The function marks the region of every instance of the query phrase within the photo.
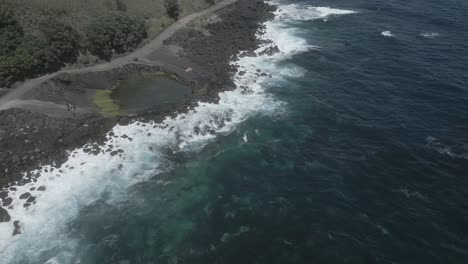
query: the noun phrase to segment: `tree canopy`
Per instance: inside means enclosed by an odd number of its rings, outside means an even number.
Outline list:
[[[40,22],[39,27],[40,34],[41,32],[45,40],[54,54],[54,59],[58,62],[75,62],[78,55],[80,37],[78,33],[75,29],[70,26],[60,22],[52,18],[48,18]]]
[[[14,52],[21,42],[23,38],[24,34],[23,30],[19,23],[14,17],[14,15],[12,11],[8,9],[0,9],[0,56],[8,55]]]
[[[115,54],[124,53],[137,47],[147,36],[147,30],[144,20],[132,17],[121,11],[105,13],[91,21],[89,25],[80,33],[73,27],[54,17],[47,16],[34,26],[28,28],[27,33],[18,21],[13,10],[1,8],[0,13],[0,86],[10,86],[15,82],[47,72],[56,71],[68,63],[75,63],[80,52],[90,52],[102,59],[108,60]],[[119,9],[125,9],[121,5]]]
[[[121,12],[114,12],[112,13],[107,13],[93,20],[86,29],[86,35],[88,42],[87,48],[94,54],[104,59],[110,59],[114,53],[123,53],[138,46],[147,36],[147,31],[144,21],[137,18],[133,18]]]
[[[14,19],[12,13],[8,13],[0,12],[1,25],[0,30],[2,34],[0,38],[0,85],[10,85],[14,82],[36,74],[58,69],[68,62],[75,62],[78,54],[79,46],[79,34],[70,26],[51,18],[46,19],[40,22],[37,29],[34,34],[30,34],[24,35],[23,29],[19,25]]]

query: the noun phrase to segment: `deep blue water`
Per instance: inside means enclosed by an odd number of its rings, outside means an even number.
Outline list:
[[[319,49],[295,56],[291,61],[308,71],[302,79],[291,79],[271,89],[274,94],[288,103],[289,117],[275,121],[261,119],[248,122],[244,129],[252,133],[252,128],[271,132],[268,137],[256,140],[248,146],[226,151],[220,156],[209,159],[209,163],[226,163],[220,170],[227,200],[221,207],[242,206],[232,196],[253,200],[252,210],[236,223],[249,226],[252,231],[223,246],[217,257],[204,263],[468,263],[468,71],[468,36],[467,1],[302,1],[313,6],[327,6],[358,11],[355,15],[297,23],[293,26],[305,29],[302,36]],[[221,234],[232,225],[221,213],[212,232]],[[419,34],[434,31],[440,35],[431,40]],[[389,29],[396,37],[386,38],[379,33]]]
[[[399,263],[403,264],[468,263],[468,70],[468,1],[417,0],[407,1],[385,0],[309,0],[290,2],[298,4],[352,10],[358,13],[303,21],[290,21],[284,26],[298,29],[296,34],[317,48],[298,54],[283,62],[284,67],[295,65],[304,70],[304,76],[286,78],[271,85],[268,90],[276,99],[285,103],[284,110],[279,116],[255,115],[244,122],[231,134],[218,137],[199,152],[169,156],[171,169],[149,181],[135,185],[128,192],[128,199],[115,205],[107,203],[105,196],[81,210],[78,218],[69,223],[67,235],[79,237],[78,255],[79,263],[187,263],[194,264],[221,263],[244,264],[327,263]],[[46,252],[41,259],[46,260],[55,254]],[[383,31],[391,31],[392,37],[382,36]]]
[[[136,263],[391,263],[468,263],[468,91],[467,2],[451,0],[376,1],[327,1],[298,1],[301,5],[324,6],[357,11],[357,14],[307,21],[290,22],[290,26],[303,29],[297,33],[317,48],[295,56],[284,63],[297,65],[307,71],[302,78],[289,78],[268,89],[276,98],[287,103],[287,115],[276,118],[260,116],[251,118],[241,125],[235,133],[220,138],[197,155],[179,158],[177,167],[169,174],[176,189],[166,189],[147,184],[135,188],[136,196],[145,200],[137,205],[131,201],[126,209],[107,209],[112,227],[105,231],[98,227],[85,231],[90,241],[102,240],[103,234],[118,234],[117,243],[84,252],[90,263],[109,263],[121,259]],[[94,221],[92,217],[79,225],[89,228]],[[394,37],[383,37],[380,32],[390,30]],[[161,204],[161,192],[165,198],[173,206]],[[432,37],[423,37],[422,33],[438,33]],[[246,145],[242,140],[244,134],[250,139]]]

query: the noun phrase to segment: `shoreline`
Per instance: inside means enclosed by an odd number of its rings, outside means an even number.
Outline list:
[[[203,86],[187,103],[172,106],[171,110],[159,112],[149,110],[141,113],[114,118],[104,117],[96,113],[79,114],[75,117],[53,117],[49,115],[33,113],[27,110],[12,108],[0,111],[0,128],[4,128],[0,134],[0,161],[2,165],[3,175],[0,179],[0,192],[1,208],[10,206],[8,198],[8,187],[15,185],[22,185],[37,179],[38,174],[28,173],[47,164],[52,164],[57,167],[67,160],[70,151],[84,145],[93,146],[85,150],[96,154],[105,151],[98,146],[103,142],[108,131],[117,124],[125,125],[134,121],[149,121],[160,122],[167,116],[175,116],[196,106],[198,101],[207,102],[215,102],[219,99],[218,94],[223,91],[234,89],[232,77],[236,70],[230,63],[233,57],[237,56],[241,51],[252,51],[257,48],[260,42],[255,36],[261,24],[265,18],[264,14],[271,11],[271,7],[260,0],[256,1],[242,0],[236,1],[230,0],[233,4],[216,12],[210,16],[215,22],[210,20],[193,21],[164,42],[160,48],[146,55],[145,60],[149,61],[157,59],[165,60],[174,59],[171,63],[173,67],[184,69],[181,65],[193,66],[193,71],[203,76]],[[7,212],[3,208],[0,212],[0,222],[8,222]],[[178,53],[169,53],[175,46]],[[210,34],[204,34],[201,29],[207,30]],[[14,131],[26,131],[18,134]],[[131,64],[143,65],[139,62]],[[200,83],[192,83],[193,87]],[[54,74],[55,78],[61,73]],[[131,53],[128,57],[134,57]],[[25,176],[20,174],[26,172]]]

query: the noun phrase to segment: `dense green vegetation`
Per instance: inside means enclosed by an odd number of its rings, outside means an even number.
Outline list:
[[[22,28],[18,22],[14,19],[12,10],[0,9],[0,56],[8,55],[15,50],[17,46],[21,43],[24,33]]]
[[[35,63],[34,59],[30,53],[26,49],[22,48],[17,48],[11,55],[7,56],[0,56],[0,82],[4,85],[8,85],[17,80],[24,78],[31,73]]]
[[[58,70],[68,64],[78,63],[82,64],[95,63],[100,59],[109,60],[116,54],[124,53],[133,50],[147,37],[153,37],[179,17],[184,16],[213,4],[216,0],[94,0],[83,4],[82,0],[0,0],[0,87],[8,87],[18,81]]]
[[[108,59],[112,57],[113,53],[121,53],[133,49],[138,46],[147,35],[146,27],[144,21],[136,18],[132,18],[122,13],[115,12],[117,13],[107,13],[93,20],[90,25],[86,29],[86,37],[88,41],[88,45],[87,48],[94,54],[104,59]]]
[[[68,63],[76,61],[77,56],[79,47],[80,37],[77,31],[70,26],[57,21],[57,20],[50,18],[40,21],[39,28],[38,28],[42,35],[42,43],[47,43],[48,47],[44,47],[54,53],[52,58],[54,62],[66,62]]]
[[[106,13],[92,21],[86,29],[83,37],[71,26],[50,17],[41,20],[33,32],[25,34],[23,29],[15,18],[12,10],[2,10],[0,14],[0,86],[8,86],[17,81],[43,73],[58,70],[66,64],[76,62],[80,51],[84,52],[88,51],[102,59],[110,59],[114,54],[123,53],[136,47],[147,37],[146,27],[144,21],[127,15],[121,12]]]
[[[19,24],[14,17],[13,12],[7,10],[0,13],[0,86],[6,86],[10,85],[16,81],[38,74],[58,69],[66,63],[70,63],[75,62],[78,55],[80,37],[78,33],[70,26],[51,18],[45,19],[38,24],[34,34],[24,34],[24,30]]]

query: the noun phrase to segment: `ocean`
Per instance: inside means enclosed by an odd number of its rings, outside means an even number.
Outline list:
[[[20,202],[19,195],[28,190],[38,199],[28,210],[19,205],[9,212],[13,219],[21,219],[23,234],[11,237],[12,225],[0,224],[0,263],[44,263],[48,264],[89,263],[188,263],[192,264],[223,263],[328,263],[468,263],[468,43],[468,2],[457,0],[396,1],[392,0],[358,0],[286,1],[270,2],[278,7],[275,18],[265,23],[261,38],[270,42],[257,50],[278,46],[280,53],[244,58],[231,62],[247,73],[235,76],[236,90],[222,93],[219,104],[203,103],[191,112],[164,120],[163,124],[141,123],[115,127],[106,144],[121,150],[118,155],[102,154],[95,156],[79,149],[72,152],[68,161],[59,170],[46,165],[41,171],[39,180],[10,192],[15,204]]]

